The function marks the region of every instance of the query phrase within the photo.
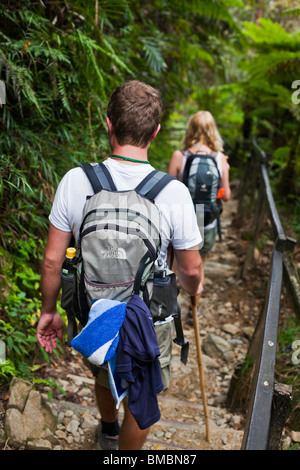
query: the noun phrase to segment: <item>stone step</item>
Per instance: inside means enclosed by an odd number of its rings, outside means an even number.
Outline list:
[[[240,449],[243,433],[242,431],[229,428],[223,428],[217,425],[215,419],[209,419],[210,441],[206,441],[206,427],[202,404],[160,396],[158,401],[162,416],[160,420],[152,426],[145,444],[144,449],[151,450],[217,450],[221,448],[225,449],[236,450]],[[73,418],[76,416],[83,430],[86,439],[82,443],[77,443],[76,449],[87,449],[87,444],[95,450],[98,449],[97,440],[97,428],[99,415],[97,407],[82,405],[58,400],[54,400],[48,403],[50,407],[58,413],[73,412]],[[210,415],[214,415],[214,407],[209,406],[208,411]],[[123,416],[123,410],[121,406],[120,413],[120,420]],[[63,437],[62,439],[62,449],[65,444]]]

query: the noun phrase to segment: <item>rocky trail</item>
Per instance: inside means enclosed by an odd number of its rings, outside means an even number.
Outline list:
[[[226,398],[235,365],[244,359],[264,297],[266,278],[268,274],[269,259],[272,243],[265,243],[261,250],[256,252],[256,260],[247,279],[239,279],[240,268],[245,255],[247,243],[242,237],[242,231],[237,222],[237,200],[233,197],[224,207],[222,218],[222,231],[223,241],[216,244],[213,251],[205,263],[205,290],[200,305],[199,326],[204,372],[205,390],[209,416],[210,438],[208,443],[205,434],[205,420],[200,385],[194,329],[188,322],[189,298],[181,291],[180,298],[185,336],[189,343],[189,358],[186,365],[180,362],[180,347],[173,344],[172,377],[169,390],[159,396],[161,420],[152,427],[144,448],[150,450],[240,450],[243,436],[244,416],[226,410]],[[9,393],[2,392],[0,407],[0,433],[2,433],[2,449],[8,449],[98,450],[97,429],[99,417],[93,393],[93,378],[82,363],[78,354],[66,347],[65,357],[58,359],[52,358],[50,364],[46,364],[39,370],[39,378],[45,380],[55,379],[56,386],[52,387],[44,383],[35,385],[35,389],[46,400],[56,419],[53,429],[49,435],[35,436],[25,445],[18,441],[17,430],[10,440],[3,430],[5,414],[7,423]],[[49,401],[49,392],[53,394],[53,399]]]

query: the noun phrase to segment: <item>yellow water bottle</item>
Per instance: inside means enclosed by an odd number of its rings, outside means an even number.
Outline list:
[[[62,273],[64,277],[69,278],[70,276],[70,278],[74,276],[74,268],[73,264],[74,258],[76,254],[76,249],[72,247],[68,247],[66,251],[66,257],[62,266]]]

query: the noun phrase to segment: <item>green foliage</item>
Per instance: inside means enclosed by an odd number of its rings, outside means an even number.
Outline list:
[[[164,97],[166,119],[175,98],[181,101],[190,93],[190,84],[196,87],[204,81],[199,71],[199,67],[207,69],[221,60],[222,51],[210,46],[213,38],[233,34],[242,37],[235,21],[228,11],[229,6],[243,4],[236,0],[207,2],[200,0],[189,2],[178,2],[158,1],[145,5],[143,1],[131,2],[126,1],[98,2],[98,12],[93,1],[84,5],[79,0],[68,4],[62,1],[38,3],[6,0],[0,5],[0,74],[6,85],[7,103],[2,109],[2,131],[0,138],[1,168],[6,176],[0,183],[3,220],[0,236],[4,241],[6,230],[15,234],[25,233],[45,236],[49,210],[59,178],[70,168],[84,161],[103,159],[109,151],[105,119],[108,97],[115,86],[129,78],[143,79],[160,88]],[[30,219],[26,222],[21,214],[25,214]]]
[[[0,267],[0,279],[4,294],[0,301],[0,333],[6,345],[8,358],[1,370],[3,376],[20,374],[26,376],[31,371],[30,358],[36,356],[38,349],[35,337],[35,329],[41,302],[38,290],[40,261],[47,232],[48,216],[58,182],[67,170],[83,162],[104,159],[110,150],[105,121],[107,101],[113,89],[124,80],[134,78],[146,81],[161,90],[164,101],[164,121],[160,139],[151,146],[150,158],[157,167],[166,169],[174,141],[172,131],[168,130],[168,117],[176,106],[190,96],[192,90],[204,86],[207,80],[205,74],[211,74],[210,85],[215,82],[211,69],[217,64],[218,73],[223,74],[222,51],[226,39],[233,38],[237,45],[243,36],[228,7],[243,5],[239,0],[223,0],[186,2],[162,0],[151,2],[119,0],[92,2],[67,2],[58,0],[38,2],[11,0],[4,0],[0,6],[0,77],[6,84],[6,104],[1,109],[0,158],[0,239],[5,251]]]
[[[7,377],[8,373],[15,376],[30,377],[30,363],[36,351],[36,331],[32,324],[32,307],[37,307],[32,299],[27,298],[21,293],[11,296],[11,301],[8,301],[4,311],[6,321],[0,319],[0,339],[6,346],[6,355],[7,359],[5,363],[0,365],[0,377]]]
[[[240,140],[244,120],[251,120],[252,126],[252,134],[257,138],[258,142],[268,155],[273,157],[272,168],[272,175],[275,179],[274,183],[274,197],[279,201],[284,198],[286,204],[290,205],[291,197],[296,201],[300,190],[299,165],[299,143],[300,109],[297,101],[293,99],[294,88],[300,75],[299,48],[300,35],[297,28],[286,29],[283,25],[269,19],[263,18],[255,22],[243,22],[243,31],[248,40],[247,46],[240,53],[235,53],[235,59],[227,83],[219,88],[219,97],[228,97],[224,104],[224,109],[233,111],[233,116],[239,120],[235,122],[229,115],[228,130],[237,130],[236,138]],[[292,217],[297,217],[297,205],[294,205]],[[237,129],[235,124],[240,125]]]
[[[60,385],[55,382],[55,380],[51,378],[49,379],[41,379],[33,378],[33,382],[37,384],[42,384],[47,386],[48,388],[49,386],[48,394],[48,398],[50,402],[53,398],[53,390],[58,389],[59,391],[62,395],[66,395],[66,393]]]
[[[40,311],[41,301],[39,291],[39,276],[32,267],[37,261],[40,256],[43,244],[32,239],[16,240],[17,250],[14,255],[10,255],[10,263],[6,264],[5,275],[8,282],[7,283],[5,294],[0,299],[0,340],[5,344],[6,352],[6,361],[0,365],[0,378],[6,378],[10,375],[25,377],[29,377],[31,373],[31,365],[39,349],[36,338],[36,325]],[[8,238],[7,242],[8,244],[13,240]]]
[[[298,78],[300,73],[299,54],[300,34],[286,31],[281,25],[268,19],[261,19],[258,24],[244,22],[245,34],[251,39],[250,50],[252,54],[251,60],[244,61],[243,66],[248,73],[248,77],[245,81],[244,86],[247,87],[248,101],[255,92],[258,103],[258,109],[269,101],[270,105],[265,115],[273,122],[275,117],[271,115],[275,108],[280,119],[284,114],[284,110],[293,113],[293,108],[291,88],[292,82]],[[293,114],[296,119],[298,114]],[[280,124],[284,124],[283,120]]]
[[[300,422],[298,409],[300,384],[299,364],[293,362],[293,353],[297,352],[293,348],[294,341],[298,341],[300,337],[300,328],[299,323],[293,312],[289,310],[284,310],[278,336],[278,348],[276,360],[276,381],[292,386],[293,407],[292,405],[289,411],[289,423],[293,430],[298,430]],[[297,353],[297,360],[299,356]]]
[[[0,77],[6,84],[6,104],[1,107],[0,160],[0,241],[5,250],[0,263],[0,281],[6,296],[1,302],[1,334],[6,340],[9,356],[2,375],[26,374],[25,360],[36,353],[37,345],[32,339],[40,305],[38,290],[40,261],[48,226],[48,216],[58,182],[65,172],[85,161],[101,161],[110,151],[105,120],[107,103],[112,90],[123,81],[132,78],[143,80],[160,89],[164,105],[162,129],[150,148],[151,163],[165,171],[173,151],[180,147],[188,117],[199,109],[209,109],[215,117],[222,135],[230,145],[240,140],[244,117],[253,119],[253,131],[260,136],[268,151],[274,152],[274,175],[279,178],[283,167],[292,170],[298,146],[293,136],[299,134],[297,126],[300,121],[300,108],[291,101],[291,82],[300,78],[299,53],[299,32],[295,29],[288,29],[275,20],[243,21],[254,16],[254,3],[238,0],[204,0],[182,1],[156,0],[152,2],[121,0],[92,2],[53,0],[40,2],[4,0],[0,6]],[[289,199],[297,196],[290,190]]]
[[[300,196],[298,195],[293,194],[289,194],[285,202],[288,207],[288,212],[290,212],[291,213],[289,221],[291,226],[294,231],[297,240],[300,240],[300,221],[299,217],[300,211]]]
[[[39,290],[40,275],[37,271],[45,244],[43,240],[24,237],[14,241],[11,235],[6,240],[8,247],[13,243],[14,249],[9,255],[6,251],[4,263],[1,270],[6,273],[2,277],[6,281],[0,297],[0,340],[5,346],[6,361],[0,362],[0,379],[8,379],[12,376],[30,378],[37,366],[36,362],[41,360],[49,362],[49,355],[37,344],[36,333],[36,326],[40,315],[41,301]],[[62,354],[61,345],[53,352],[56,357]],[[59,307],[60,314],[65,322],[65,314]]]
[[[260,19],[258,25],[250,22],[244,22],[245,34],[258,46],[262,49],[267,51],[277,49],[293,50],[298,51],[300,44],[300,36],[299,32],[291,33],[285,30],[283,26],[271,20],[266,18]]]
[[[46,229],[47,224],[42,211],[50,208],[49,204],[44,206],[43,199],[43,195],[40,193],[41,189],[34,188],[28,183],[29,176],[27,171],[16,168],[12,158],[6,155],[0,155],[0,239],[3,246],[8,247],[8,239],[12,240],[12,238],[17,242],[19,236],[24,234],[31,235],[37,230],[41,232]]]
[[[0,379],[2,379],[6,380],[10,378],[11,377],[17,376],[17,372],[15,367],[12,361],[11,360],[7,360],[3,362],[0,362]]]

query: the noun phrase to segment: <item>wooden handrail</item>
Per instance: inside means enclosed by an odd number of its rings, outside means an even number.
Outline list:
[[[296,241],[286,236],[283,229],[273,196],[266,166],[266,156],[255,140],[250,140],[249,145],[249,151],[257,158],[257,163],[260,168],[260,197],[264,198],[272,224],[274,236],[274,242],[270,275],[264,308],[253,338],[253,343],[256,347],[256,357],[248,407],[246,417],[246,422],[242,446],[243,450],[267,450],[272,439],[272,404],[275,381],[274,382],[278,330],[282,284],[284,278],[283,271],[287,277],[288,271],[286,264],[286,252],[294,248]],[[252,259],[249,254],[254,248],[256,243],[260,221],[262,214],[263,200],[257,204],[258,211],[255,218],[254,236],[249,244],[249,248],[242,274],[246,272]],[[299,283],[295,285],[295,277],[288,283],[290,289],[294,288],[294,293],[298,294],[298,302],[300,293]]]

